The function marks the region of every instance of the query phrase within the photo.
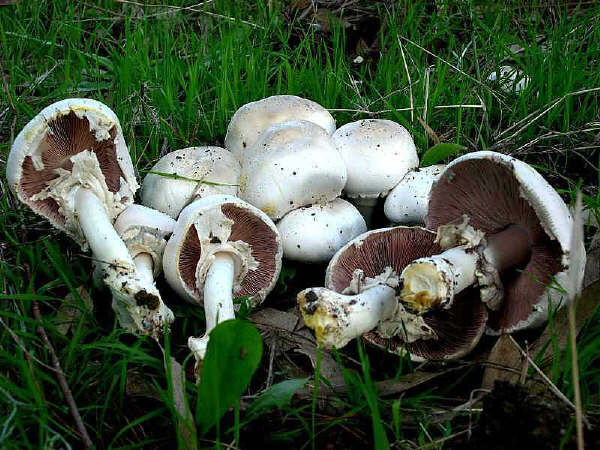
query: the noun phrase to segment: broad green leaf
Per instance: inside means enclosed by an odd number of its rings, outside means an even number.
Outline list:
[[[272,386],[260,395],[250,406],[247,411],[247,419],[256,416],[273,408],[279,409],[290,404],[294,394],[307,383],[308,378],[303,378],[299,379],[290,379],[276,384]]]
[[[452,155],[460,152],[466,150],[466,147],[458,144],[450,143],[442,143],[435,145],[427,150],[421,159],[420,167],[425,167],[443,162],[447,158]]]
[[[249,323],[241,320],[229,320],[219,324],[211,332],[205,358],[202,365],[197,407],[196,418],[204,434],[215,425],[246,389],[261,360],[263,348],[262,339],[255,327]]]

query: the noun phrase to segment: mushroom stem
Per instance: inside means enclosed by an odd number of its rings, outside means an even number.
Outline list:
[[[148,253],[139,253],[133,258],[136,269],[137,274],[141,281],[145,284],[150,284],[154,283],[154,264],[152,256]]]
[[[75,195],[75,212],[84,235],[95,257],[100,261],[103,274],[103,281],[111,289],[113,300],[112,305],[120,324],[125,328],[135,330],[154,335],[161,333],[164,320],[170,323],[173,319],[173,314],[160,299],[160,295],[154,284],[153,277],[141,276],[137,273],[135,264],[125,244],[116,231],[106,212],[104,205],[92,191],[85,188],[79,188]]]
[[[222,252],[214,254],[214,259],[207,273],[203,289],[203,293],[206,322],[206,330],[204,336],[197,338],[191,337],[188,341],[188,345],[198,360],[204,359],[211,330],[219,323],[235,318],[232,293],[235,273],[235,264],[233,259],[228,253]]]
[[[379,284],[365,290],[359,294],[353,295],[346,295],[324,288],[310,288],[299,293],[297,299],[305,324],[314,330],[319,343],[327,348],[342,348],[351,340],[360,336],[376,327],[381,321],[392,317],[396,309],[397,303],[394,289],[386,285]]]
[[[475,283],[479,283],[481,288],[485,288],[478,277],[480,273],[492,270],[495,274],[499,274],[509,268],[522,264],[528,260],[531,249],[531,244],[527,232],[521,227],[517,225],[512,225],[499,232],[487,235],[481,250],[468,245],[464,245],[448,249],[441,254],[415,260],[404,269],[400,277],[403,283],[400,300],[410,305],[411,309],[421,313],[425,312],[435,307],[450,307],[456,295]],[[492,287],[501,289],[501,285]]]
[[[95,257],[105,264],[121,266],[130,270],[134,265],[133,261],[126,246],[115,230],[111,221],[108,216],[104,205],[100,200],[91,190],[82,187],[77,190],[75,197],[75,212],[84,235]]]
[[[350,199],[350,201],[357,209],[363,217],[366,223],[368,229],[370,228],[374,211],[378,201],[378,197],[362,197],[358,196]]]

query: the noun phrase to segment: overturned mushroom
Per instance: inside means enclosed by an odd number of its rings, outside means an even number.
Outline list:
[[[66,99],[46,107],[24,127],[15,140],[8,158],[6,172],[9,183],[16,195],[35,212],[48,219],[54,226],[67,233],[85,250],[89,247],[103,270],[104,283],[111,289],[114,301],[120,305],[117,311],[120,323],[127,328],[154,335],[160,332],[169,317],[157,308],[161,303],[160,296],[154,285],[139,277],[132,259],[125,245],[113,228],[113,221],[131,203],[138,186],[119,122],[114,112],[100,102],[87,99]]]
[[[475,288],[461,293],[461,300],[447,310],[432,310],[421,316],[405,308],[398,298],[399,289],[398,275],[413,259],[437,253],[441,249],[435,242],[435,234],[422,228],[396,227],[367,232],[347,244],[331,260],[326,273],[326,288],[310,288],[298,293],[298,302],[306,325],[315,330],[317,340],[326,347],[343,347],[351,340],[362,335],[367,341],[392,353],[401,355],[408,352],[413,360],[434,359],[451,359],[460,357],[467,353],[476,345],[484,330],[487,317],[486,309],[479,300]]]
[[[433,184],[439,177],[446,165],[433,165],[423,168],[418,168],[410,170],[395,187],[391,190],[386,199],[384,205],[384,214],[391,222],[402,224],[423,224],[426,216],[430,190]]]
[[[190,303],[204,303],[206,322],[206,334],[201,338],[189,338],[188,345],[199,362],[203,359],[207,346],[210,332],[218,323],[234,318],[233,297],[247,296],[252,305],[259,305],[274,286],[280,272],[282,252],[281,243],[277,229],[271,220],[262,212],[238,198],[222,195],[215,195],[194,201],[182,210],[173,233],[166,247],[163,258],[163,269],[167,280],[173,289]]]
[[[346,167],[331,138],[323,128],[311,122],[303,120],[294,120],[277,124],[269,128],[253,146],[248,148],[242,158],[242,171],[240,179],[240,197],[263,211],[273,219],[279,219],[290,211],[303,206],[328,203],[340,195],[346,180]]]
[[[334,132],[333,139],[336,146],[343,158],[347,169],[347,180],[344,190],[346,194],[357,207],[369,226],[373,210],[379,197],[385,197],[391,189],[397,185],[408,171],[418,166],[419,161],[414,142],[409,132],[402,126],[392,121],[379,119],[366,119],[344,125]]]
[[[356,208],[350,203],[338,198],[323,205],[315,205],[294,210],[285,215],[277,224],[282,239],[284,256],[289,259],[309,263],[317,263],[329,261],[334,254],[346,243],[357,236],[367,231],[365,221]]]
[[[426,223],[429,228],[438,230],[437,240],[444,251],[437,255],[416,260],[405,268],[401,276],[403,281],[402,300],[415,310],[426,311],[432,308],[449,308],[456,302],[455,296],[465,289],[477,285],[482,300],[492,311],[489,326],[492,332],[510,332],[538,325],[546,320],[550,303],[556,306],[566,299],[556,285],[565,285],[571,255],[577,253],[585,260],[584,243],[578,242],[571,246],[572,217],[562,199],[537,171],[519,160],[499,153],[484,151],[465,155],[450,163],[432,189]]]
[[[217,194],[230,195],[237,195],[240,173],[240,165],[236,158],[229,152],[222,148],[209,146],[210,147],[191,147],[168,153],[157,162],[143,180],[142,189],[142,204],[162,212],[176,219],[183,208],[195,199]]]
[[[310,100],[291,95],[276,95],[247,104],[239,108],[234,115],[229,124],[225,140],[225,147],[235,155],[238,159],[242,160],[247,149],[253,146],[270,126],[291,120],[304,120],[309,121],[321,127],[330,135],[335,131],[335,121],[329,112],[320,105]]]
[[[148,285],[153,285],[155,277],[159,275],[162,269],[162,259],[167,240],[174,228],[175,220],[167,215],[153,209],[134,204],[130,206],[122,213],[118,217],[114,225],[115,229],[126,245],[135,265],[138,276]],[[174,318],[172,313],[161,300],[158,306],[152,305],[152,309],[158,309],[159,313],[167,322],[172,322]],[[122,309],[122,305],[115,301],[112,306],[116,310]],[[156,298],[149,298],[148,301],[156,301]],[[124,310],[121,315],[125,316]]]

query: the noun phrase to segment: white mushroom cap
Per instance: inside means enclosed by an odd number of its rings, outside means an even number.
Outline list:
[[[429,193],[433,184],[439,177],[441,173],[444,169],[446,165],[434,165],[423,168],[417,168],[409,171],[392,191],[388,195],[385,201],[384,208],[384,212],[387,218],[394,223],[407,224],[423,224],[427,212],[427,208]]]
[[[503,303],[500,310],[491,314],[489,332],[496,333],[500,330],[507,333],[540,325],[548,318],[549,305],[564,304],[567,298],[555,285],[568,286],[568,269],[572,255],[578,253],[585,262],[585,250],[582,242],[578,242],[575,249],[571,244],[572,215],[560,196],[536,170],[527,164],[512,157],[491,151],[481,151],[468,154],[458,158],[450,163],[432,188],[426,225],[432,229],[447,224],[464,214],[469,218],[469,224],[484,233],[494,233],[504,229],[511,224],[519,225],[528,232],[532,247],[529,262],[509,280],[505,281]],[[583,279],[583,270],[580,271],[579,282]]]
[[[176,221],[167,215],[156,210],[140,205],[135,204],[128,207],[124,212],[120,214],[114,224],[115,229],[126,245],[133,259],[140,253],[148,253],[152,258],[154,276],[158,276],[162,267],[162,258],[168,237],[172,232],[175,225]]]
[[[263,212],[236,197],[224,195],[213,195],[195,201],[182,210],[172,235],[167,244],[163,257],[163,269],[166,279],[172,288],[183,298],[193,303],[201,303],[203,294],[199,286],[203,284],[208,270],[217,253],[228,253],[235,263],[234,287],[233,292],[235,296],[247,296],[254,305],[261,303],[274,286],[278,278],[281,267],[282,251],[281,240],[276,226]]]
[[[173,218],[177,218],[181,210],[194,199],[218,194],[231,195],[237,195],[240,172],[240,164],[231,153],[220,147],[210,146],[206,147],[190,147],[169,153],[160,159],[152,168],[150,173],[143,179],[142,194],[142,204],[167,214]],[[177,179],[162,175],[157,173],[172,174],[182,178]]]
[[[289,259],[312,263],[326,262],[345,244],[359,235],[367,231],[365,221],[360,213],[351,203],[338,198],[329,203],[297,209],[286,214],[277,224],[283,244],[284,256]]]
[[[388,191],[398,184],[408,171],[418,166],[419,161],[415,145],[409,132],[402,126],[392,121],[377,119],[367,119],[346,124],[338,129],[333,136],[334,141],[346,164],[348,177],[344,191],[348,197],[367,197],[374,198],[387,195]]]
[[[45,217],[57,228],[67,233],[86,250],[87,244],[74,213],[76,185],[84,186],[93,191],[105,206],[108,216],[112,220],[130,204],[138,187],[133,167],[118,118],[110,108],[100,102],[89,99],[70,98],[52,104],[45,108],[26,125],[14,141],[7,161],[6,174],[10,186],[20,200],[29,206],[36,213]],[[62,144],[63,134],[72,134],[72,141],[68,148]]]
[[[273,126],[266,131],[258,142],[247,150],[242,161],[242,173],[240,179],[240,197],[262,210],[273,219],[277,219],[294,209],[311,204],[326,203],[339,196],[346,182],[346,167],[340,154],[336,149],[331,138],[323,128],[311,122],[302,120],[284,122]]]
[[[512,66],[505,65],[499,68],[499,74],[495,71],[490,74],[487,80],[491,82],[498,80],[501,88],[504,92],[509,93],[514,91],[517,94],[526,89],[530,82],[530,77],[525,74],[522,70]]]
[[[330,136],[335,130],[335,121],[331,114],[320,105],[310,100],[291,95],[277,95],[246,104],[237,110],[230,122],[225,139],[225,147],[241,160],[246,150],[257,142],[266,129],[275,124],[291,120],[306,120],[321,126]]]

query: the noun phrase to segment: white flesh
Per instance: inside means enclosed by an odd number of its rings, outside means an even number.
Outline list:
[[[214,254],[214,259],[207,273],[203,289],[206,324],[206,330],[205,335],[200,338],[189,337],[188,346],[194,354],[197,361],[203,360],[205,355],[209,339],[209,335],[212,330],[218,323],[235,318],[233,299],[233,287],[235,272],[235,264],[233,258],[227,253],[222,252]],[[201,290],[203,286],[198,286]]]

